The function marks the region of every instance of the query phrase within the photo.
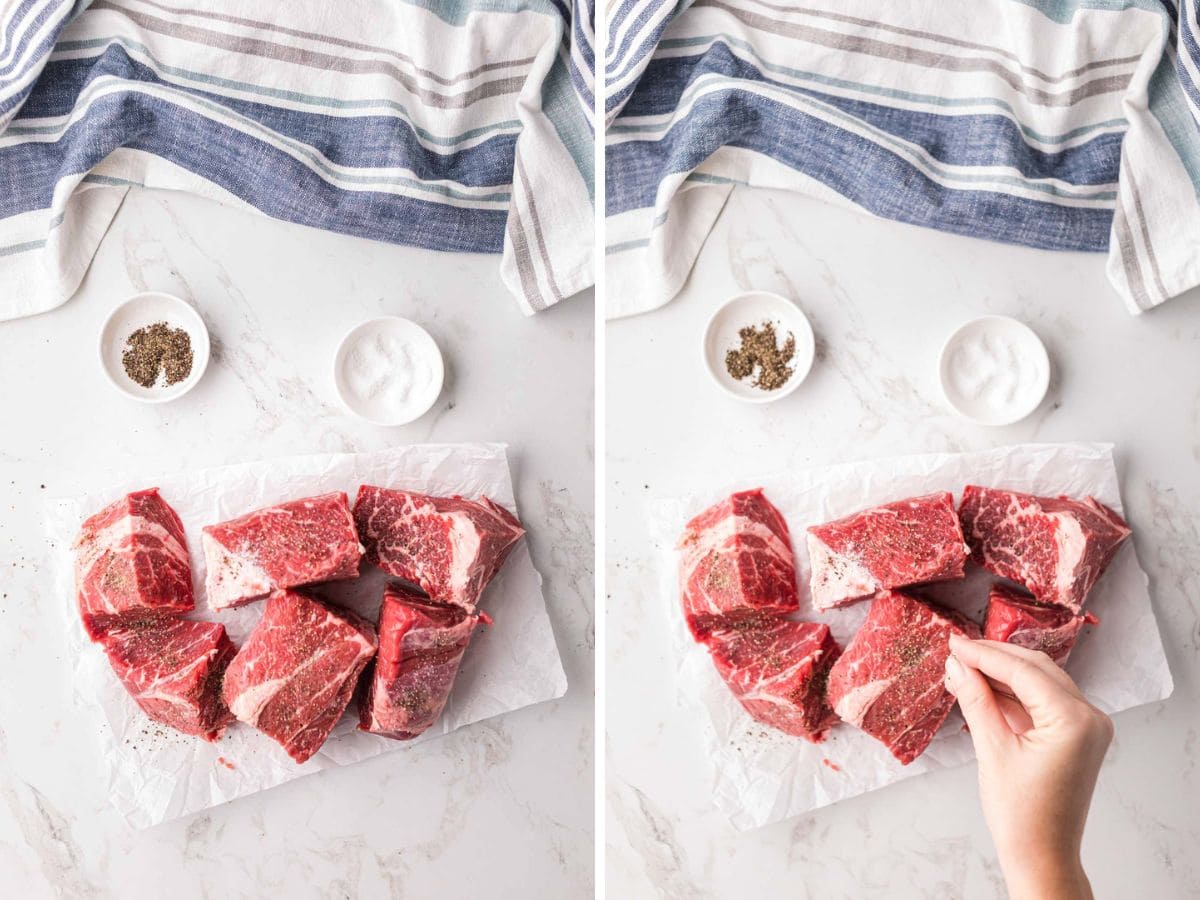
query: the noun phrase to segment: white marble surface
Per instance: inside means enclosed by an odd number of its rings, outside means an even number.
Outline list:
[[[735,191],[681,296],[659,312],[610,324],[607,335],[607,843],[607,888],[612,897],[986,898],[1003,896],[1002,881],[977,803],[974,765],[921,777],[764,829],[738,835],[712,806],[700,723],[677,703],[671,648],[647,550],[646,503],[654,496],[684,494],[705,481],[726,482],[786,467],[913,452],[974,449],[1029,440],[1115,441],[1123,490],[1177,686],[1171,700],[1118,715],[1116,740],[1102,771],[1085,842],[1085,862],[1099,897],[1200,897],[1200,779],[1195,762],[1200,740],[1200,295],[1180,299],[1134,320],[1104,280],[1102,256],[1055,254],[991,244],[876,220],[783,193]],[[791,397],[763,406],[744,405],[719,393],[700,366],[699,341],[708,314],[726,296],[750,288],[776,291],[800,300],[818,335],[818,359],[808,380]],[[1046,342],[1055,368],[1048,398],[1032,418],[997,430],[973,425],[949,412],[937,386],[936,361],[942,340],[963,320],[991,312],[1026,320]]]
[[[78,296],[52,314],[0,325],[0,723],[0,894],[25,898],[102,896],[123,897],[588,897],[593,891],[593,558],[592,301],[579,298],[530,321],[499,282],[496,258],[442,255],[379,244],[274,222],[182,195],[134,192],[121,210]],[[69,690],[57,603],[70,602],[48,590],[41,520],[44,499],[93,482],[317,450],[363,450],[424,441],[496,440],[510,443],[517,494],[571,686],[565,698],[460,730],[449,736],[343,770],[327,772],[145,832],[130,832],[103,796],[93,733],[58,713]],[[103,317],[120,298],[143,288],[172,291],[194,302],[214,336],[214,359],[202,383],[186,398],[155,408],[120,397],[101,377],[94,343]],[[411,316],[429,328],[447,356],[447,386],[435,410],[409,427],[385,429],[357,421],[342,410],[332,388],[331,365],[338,340],[358,320],[387,313]]]

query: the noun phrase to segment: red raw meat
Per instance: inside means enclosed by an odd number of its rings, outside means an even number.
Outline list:
[[[983,633],[985,639],[1012,644],[1034,650],[1044,651],[1057,665],[1064,666],[1084,624],[1098,624],[1098,619],[1090,613],[1078,615],[1063,607],[1042,604],[1006,586],[995,585],[990,592]]]
[[[268,598],[262,618],[228,667],[224,679],[223,696],[233,715],[277,741],[298,764],[307,760],[322,746],[350,701],[360,674],[377,650],[374,626],[345,609],[338,609],[294,591],[278,591]]]
[[[112,628],[104,637],[103,644],[111,666],[128,692],[150,718],[187,734],[215,742],[234,719],[222,699],[221,686],[226,667],[237,652],[222,624],[163,618],[127,627]]]
[[[810,584],[814,607],[820,611],[842,606],[873,595],[876,591],[963,577],[968,552],[951,493],[945,492],[905,500],[865,510],[838,520],[806,529],[811,574]]]
[[[363,552],[345,492],[335,492],[265,508],[202,530],[202,544],[207,568],[206,591],[210,608],[216,611],[258,600],[277,590],[357,576]]]
[[[949,652],[948,641],[952,632],[975,639],[981,635],[978,626],[953,611],[917,599],[897,591],[885,591],[877,595],[861,627],[829,673],[828,700],[837,715],[883,743],[902,764],[907,765],[925,750],[955,704],[955,698],[944,688],[944,665]]]
[[[475,628],[480,621],[488,621],[485,615],[471,613],[459,606],[436,602],[398,585],[387,587],[382,603],[379,618],[379,648],[365,695],[359,700],[360,726],[362,730],[402,740],[415,738],[433,725],[444,709],[464,654]]]
[[[707,509],[688,522],[679,543],[679,581],[683,611],[690,633],[698,640],[703,640],[714,628],[730,624],[738,619],[768,613],[788,614],[799,609],[794,560],[788,527],[781,514],[765,497],[761,489],[736,493]]]
[[[841,652],[827,625],[765,617],[737,620],[733,626],[712,631],[705,642],[719,673],[742,705],[754,719],[786,733],[817,743],[824,739],[826,731],[839,720],[826,701],[826,685],[830,668]]]
[[[183,526],[175,512],[159,495],[156,487],[127,495],[86,520],[74,544],[77,599],[84,628],[91,640],[100,639],[107,630],[154,618],[186,613],[194,608],[194,596],[190,566]]]
[[[1061,606],[1079,614],[1087,596],[1131,531],[1118,514],[1089,497],[1082,501],[1064,497],[1050,498],[971,485],[964,490],[960,514],[973,559],[990,572],[1023,585],[1039,602]]]
[[[525,531],[513,514],[484,496],[479,502],[456,497],[441,497],[364,485],[359,490],[353,512],[368,560],[389,574],[416,585],[436,601],[473,609],[484,589],[500,569]]]

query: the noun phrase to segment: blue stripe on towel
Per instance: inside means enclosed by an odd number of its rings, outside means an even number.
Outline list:
[[[1105,250],[1113,216],[1110,209],[1085,209],[1019,198],[997,192],[944,188],[895,155],[865,139],[764,98],[728,91],[702,98],[686,121],[675,127],[660,142],[624,141],[607,147],[607,216],[653,205],[658,180],[646,177],[647,172],[689,172],[722,146],[728,145],[762,153],[814,178],[876,215],[961,234],[1032,246],[1066,250]]]
[[[142,93],[130,92],[96,99],[83,119],[72,126],[62,140],[53,143],[28,142],[0,149],[0,171],[21,171],[27,174],[0,195],[0,218],[48,206],[55,182],[63,176],[88,171],[121,145],[159,156],[209,180],[267,214],[290,222],[425,248],[474,252],[500,252],[508,211],[471,209],[373,191],[341,190],[283,152],[212,119]]]
[[[104,76],[163,86],[187,95],[205,98],[282,134],[316,148],[335,164],[363,168],[408,167],[425,180],[447,180],[471,187],[510,185],[516,138],[514,133],[501,134],[459,151],[439,152],[423,145],[406,119],[390,116],[349,116],[297,110],[184,87],[163,80],[151,67],[130,58],[120,45],[112,45],[98,58],[52,61],[22,110],[22,119],[65,116],[74,109],[79,95],[92,80]],[[135,121],[124,126],[131,131],[139,126]],[[20,134],[22,126],[19,122],[11,133]]]
[[[768,85],[833,106],[855,118],[919,146],[943,163],[959,166],[1008,166],[1030,179],[1053,178],[1075,185],[1100,185],[1117,181],[1123,132],[1104,134],[1070,148],[1050,153],[1028,145],[1020,127],[1008,116],[965,113],[949,115],[917,111],[842,97],[769,78],[756,67],[732,54],[726,45],[719,42],[701,56],[673,57],[652,61],[644,76],[651,89],[640,91],[624,108],[625,117],[668,115],[673,112],[689,84],[704,75],[713,75],[747,84]]]

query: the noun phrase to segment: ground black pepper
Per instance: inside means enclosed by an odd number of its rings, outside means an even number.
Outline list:
[[[184,329],[170,327],[166,322],[160,321],[136,330],[128,336],[122,356],[122,364],[127,375],[139,385],[150,389],[156,385],[161,375],[165,376],[165,387],[185,380],[192,371],[193,355],[190,337]]]
[[[782,387],[794,373],[794,367],[788,365],[795,355],[795,338],[789,331],[783,346],[779,346],[774,325],[768,321],[764,321],[761,326],[747,326],[739,329],[740,347],[727,351],[724,365],[731,376],[739,381],[751,376],[757,368],[758,374],[751,383],[755,387],[769,391]]]

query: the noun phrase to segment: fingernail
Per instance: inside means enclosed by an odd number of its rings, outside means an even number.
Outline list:
[[[944,683],[949,690],[953,691],[954,684],[961,676],[963,671],[961,663],[952,654],[947,657],[945,667],[945,676]]]

